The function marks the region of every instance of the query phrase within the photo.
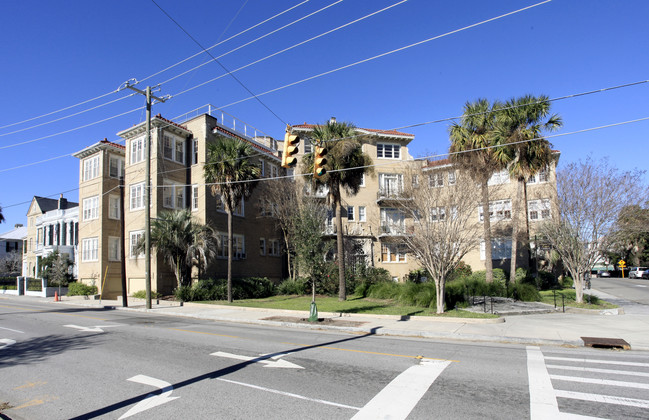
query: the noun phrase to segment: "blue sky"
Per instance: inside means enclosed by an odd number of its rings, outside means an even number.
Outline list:
[[[401,128],[460,115],[466,101],[481,98],[504,100],[529,93],[556,98],[649,79],[649,24],[649,1],[637,0],[615,2],[600,0],[556,0],[464,30],[459,29],[538,3],[526,0],[461,0],[447,1],[409,0],[397,5],[399,0],[299,0],[155,1],[205,48],[226,41],[209,51],[216,56],[224,67],[233,70],[395,4],[384,11],[233,73],[251,91],[258,94],[447,33],[449,35],[258,97],[264,105],[253,99],[229,106],[251,95],[229,75],[184,93],[180,93],[225,73],[222,68],[204,53],[141,83],[139,87],[163,83],[157,95],[173,95],[166,103],[155,105],[153,111],[171,119],[209,103],[276,138],[283,138],[284,123],[322,123],[332,116],[362,127],[384,129],[399,128],[416,136],[409,150],[416,157],[444,153],[448,148],[448,122]],[[97,2],[79,1],[54,2],[25,0],[5,3],[0,17],[2,101],[0,117],[0,201],[6,221],[0,231],[8,230],[16,223],[25,223],[28,203],[34,195],[57,197],[62,191],[69,200],[77,201],[79,162],[71,154],[102,139],[119,140],[116,133],[144,120],[143,99],[126,91],[110,94],[129,78],[141,80],[202,50],[150,0]],[[562,154],[560,165],[589,156],[608,157],[614,165],[624,170],[647,169],[649,120],[549,139]],[[564,119],[562,134],[649,117],[649,82],[635,86],[553,102],[552,109]],[[106,94],[103,98],[49,116],[34,118]],[[298,4],[295,8],[233,38],[228,39]],[[254,42],[249,42],[316,12],[311,16]],[[205,65],[171,81],[167,80],[207,61]],[[53,121],[99,105],[104,106],[58,121]]]

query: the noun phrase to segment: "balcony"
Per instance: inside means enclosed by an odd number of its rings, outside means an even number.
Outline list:
[[[412,233],[412,229],[406,227],[404,223],[381,223],[379,230],[379,237],[392,236],[405,236]]]
[[[406,200],[411,200],[412,198],[409,194],[404,191],[401,187],[388,186],[379,187],[377,194],[377,203],[386,202],[390,202]]]
[[[305,184],[304,191],[304,195],[307,196],[317,198],[322,198],[322,199],[326,198],[329,192],[329,188],[325,186],[320,186],[316,189],[314,193],[311,185],[307,184]]]

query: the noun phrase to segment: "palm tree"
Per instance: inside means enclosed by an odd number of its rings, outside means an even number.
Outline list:
[[[339,301],[346,301],[346,291],[342,218],[342,204],[341,189],[351,196],[357,194],[362,184],[365,173],[371,173],[372,158],[362,151],[362,144],[356,136],[355,126],[350,123],[331,120],[324,124],[314,127],[311,137],[318,143],[328,148],[326,168],[326,174],[320,178],[313,177],[314,186],[313,191],[319,186],[326,186],[328,190],[328,200],[335,212],[336,218],[337,250],[337,256],[339,275]],[[313,154],[309,154],[304,157],[303,172],[313,174]]]
[[[495,145],[493,131],[495,120],[495,110],[501,106],[497,103],[491,104],[485,99],[479,99],[474,102],[467,102],[464,107],[464,112],[459,123],[455,122],[449,128],[451,144],[450,149],[451,159],[458,167],[464,171],[480,186],[482,199],[483,219],[483,237],[485,245],[485,265],[487,282],[493,282],[493,270],[491,240],[491,226],[489,212],[489,200],[488,181],[492,175],[504,166],[497,160],[494,151],[490,147]]]
[[[152,223],[151,236],[151,244],[156,250],[163,257],[175,274],[178,287],[190,285],[191,280],[191,270],[194,265],[206,264],[209,259],[214,256],[215,240],[212,229],[208,226],[199,223],[193,219],[189,210],[163,211]],[[146,247],[142,239],[136,246],[136,253],[142,253]]]
[[[510,283],[516,282],[516,271],[519,241],[523,250],[529,258],[529,225],[527,203],[527,181],[533,176],[546,169],[553,159],[551,149],[552,145],[543,137],[543,131],[554,131],[562,126],[561,118],[556,114],[550,115],[550,103],[547,96],[543,95],[537,97],[527,95],[520,98],[513,98],[506,102],[501,109],[496,112],[496,124],[494,132],[497,142],[506,145],[495,152],[499,160],[508,167],[511,176],[517,180],[517,190],[512,209],[512,242],[510,276]],[[525,232],[519,232],[519,214],[522,206],[524,210]]]
[[[217,142],[208,144],[207,159],[204,168],[204,174],[206,183],[212,184],[211,191],[214,196],[219,195],[227,214],[228,238],[227,296],[228,302],[232,302],[232,269],[233,247],[232,216],[236,208],[240,204],[241,200],[249,197],[257,184],[254,180],[259,179],[261,172],[260,167],[253,164],[250,158],[254,152],[250,144],[238,139],[230,138],[220,138]]]

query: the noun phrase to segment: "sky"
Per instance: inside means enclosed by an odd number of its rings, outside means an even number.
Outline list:
[[[565,125],[548,139],[561,154],[559,167],[588,158],[608,158],[612,165],[622,170],[646,169],[649,152],[649,32],[649,1],[557,0],[541,3],[534,0],[406,0],[234,0],[226,1],[189,0],[37,1],[4,2],[0,25],[2,111],[0,115],[0,203],[6,220],[0,232],[8,231],[17,223],[23,224],[33,195],[57,198],[61,192],[70,201],[78,201],[79,161],[70,155],[105,138],[118,143],[117,133],[145,120],[144,97],[118,88],[131,78],[139,81],[136,87],[156,86],[155,96],[172,95],[166,102],[153,105],[153,113],[172,119],[209,104],[277,139],[283,139],[285,124],[322,123],[332,117],[366,128],[395,129],[416,135],[409,148],[414,157],[437,156],[449,150],[448,121],[436,122],[461,115],[466,102],[478,99],[504,100],[529,94],[560,98],[552,102],[552,112],[561,116]],[[601,90],[637,82],[645,82],[617,89]],[[647,186],[647,175],[638,180]],[[593,91],[598,93],[563,98]]]

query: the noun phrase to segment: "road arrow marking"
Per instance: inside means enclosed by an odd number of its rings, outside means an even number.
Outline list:
[[[11,339],[0,339],[0,345],[0,350],[16,343],[16,341]],[[4,344],[5,345],[1,345],[3,342]]]
[[[116,327],[121,325],[122,324],[112,325],[107,325],[90,327],[86,327],[68,324],[69,325],[64,325],[64,327],[74,328],[84,332],[104,332],[103,328]]]
[[[221,351],[210,354],[213,356],[223,357],[233,359],[245,361],[251,361],[257,363],[263,363],[265,367],[286,368],[303,369],[303,367],[287,361],[281,359],[275,360],[268,360],[272,358],[270,356],[248,357],[250,356],[237,355],[225,352],[219,352]]]
[[[159,388],[163,391],[159,395],[151,394],[147,395],[144,400],[141,401],[119,418],[119,420],[124,419],[144,411],[179,398],[180,397],[170,397],[173,391],[173,386],[167,382],[158,379],[143,375],[137,375],[128,379],[130,381],[152,386]]]

